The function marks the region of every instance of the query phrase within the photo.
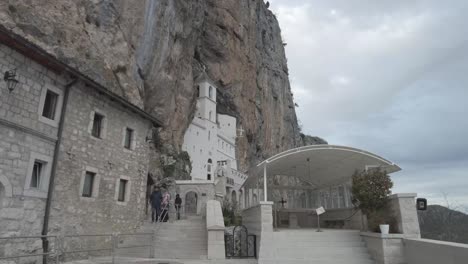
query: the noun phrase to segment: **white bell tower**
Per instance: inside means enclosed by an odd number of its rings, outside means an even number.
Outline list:
[[[216,124],[216,99],[217,89],[208,78],[200,78],[197,83],[197,90],[198,94],[197,107],[196,117],[212,122]]]

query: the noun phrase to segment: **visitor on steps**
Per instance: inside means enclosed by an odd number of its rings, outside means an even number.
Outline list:
[[[179,194],[176,194],[175,203],[175,207],[177,215],[177,219],[180,220],[180,211],[182,203],[182,199],[180,198]]]
[[[161,205],[162,209],[162,214],[161,221],[166,222],[167,222],[169,218],[168,213],[169,208],[170,196],[170,195],[166,188],[164,191]]]
[[[159,189],[159,187],[155,186],[152,193],[150,197],[150,201],[152,209],[151,218],[152,216],[152,222],[158,221],[158,218],[161,214],[161,207],[162,195]]]

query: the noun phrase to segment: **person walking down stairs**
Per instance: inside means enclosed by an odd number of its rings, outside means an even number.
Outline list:
[[[179,195],[180,194],[176,194],[175,203],[175,207],[177,216],[177,220],[180,220],[180,212],[182,204],[182,200]]]
[[[164,192],[162,196],[162,201],[161,206],[162,210],[162,214],[159,221],[166,222],[169,220],[169,213],[170,201],[171,197],[169,191],[166,189],[164,189]]]
[[[150,197],[150,202],[152,210],[151,215],[152,223],[157,222],[159,215],[160,217],[161,211],[161,207],[162,195],[159,189],[159,187],[155,186],[152,193]]]

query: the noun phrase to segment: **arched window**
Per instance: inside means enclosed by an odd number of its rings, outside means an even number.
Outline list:
[[[209,86],[209,98],[212,99],[213,97],[213,90],[212,86]]]
[[[237,204],[237,194],[235,190],[233,190],[231,194],[231,203],[233,204]]]
[[[209,119],[211,122],[212,118],[212,111],[210,111],[209,114]]]
[[[239,198],[238,200],[239,202],[239,206],[242,210],[244,206],[243,192],[241,189],[239,192]]]
[[[212,164],[212,159],[208,159],[207,166],[207,180],[211,180]]]
[[[197,89],[197,97],[200,97],[200,87],[198,84]]]

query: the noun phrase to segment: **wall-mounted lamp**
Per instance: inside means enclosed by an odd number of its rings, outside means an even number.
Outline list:
[[[16,78],[16,69],[14,69],[12,70],[6,71],[4,74],[4,80],[7,84],[7,87],[10,93],[14,90],[19,82]]]

